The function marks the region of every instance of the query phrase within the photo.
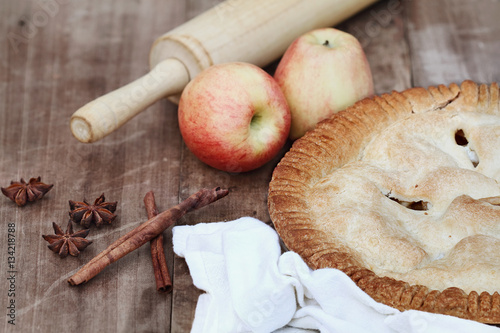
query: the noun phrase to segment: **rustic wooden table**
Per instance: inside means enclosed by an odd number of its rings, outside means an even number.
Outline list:
[[[0,0],[0,157],[0,185],[5,188],[10,181],[38,176],[55,187],[39,202],[20,208],[4,197],[0,196],[0,304],[4,313],[0,326],[1,332],[189,332],[200,292],[193,284],[185,261],[172,253],[171,229],[165,232],[165,249],[174,287],[171,294],[160,294],[155,289],[149,246],[143,247],[110,266],[84,286],[70,287],[66,280],[84,264],[124,233],[146,220],[143,198],[146,192],[153,189],[160,210],[167,209],[201,188],[221,186],[230,188],[229,196],[210,206],[186,215],[179,224],[232,220],[242,216],[252,216],[271,224],[266,205],[266,194],[272,171],[282,154],[258,170],[244,174],[229,174],[215,170],[199,162],[184,145],[177,124],[176,105],[164,100],[154,105],[113,134],[96,143],[84,145],[73,138],[68,125],[71,114],[85,103],[142,75],[148,70],[148,50],[156,37],[220,2],[216,0],[84,1],[52,0]],[[467,79],[487,83],[500,80],[500,0],[383,0],[338,26],[355,35],[363,44],[374,75],[376,94],[416,86],[457,83]],[[117,218],[111,225],[92,229],[89,238],[94,242],[80,256],[61,259],[49,250],[41,234],[52,233],[52,221],[65,225],[68,218],[68,200],[95,200],[102,192],[111,201],[118,201]],[[14,234],[15,250],[7,245],[8,233]],[[274,63],[265,68],[272,74]]]

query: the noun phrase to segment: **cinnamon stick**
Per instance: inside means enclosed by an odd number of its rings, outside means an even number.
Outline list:
[[[163,241],[163,232],[150,241],[151,255],[155,279],[156,283],[157,291],[169,293],[172,289],[172,284],[164,252]],[[153,191],[150,191],[145,195],[144,200],[145,207],[147,214],[149,220],[159,214],[158,212]]]
[[[68,283],[72,285],[79,285],[87,282],[94,277],[109,265],[145,244],[157,236],[172,225],[188,212],[201,208],[224,197],[228,194],[228,190],[219,187],[212,189],[203,189],[195,193],[179,204],[161,213],[150,219],[120,238],[86,264],[76,273],[68,279]]]

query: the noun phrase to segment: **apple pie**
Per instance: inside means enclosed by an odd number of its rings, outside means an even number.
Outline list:
[[[330,267],[342,270],[362,289],[376,300],[401,310],[413,309],[450,315],[492,324],[500,323],[500,94],[497,83],[488,85],[465,81],[460,85],[415,88],[365,99],[323,121],[294,144],[274,170],[269,189],[268,205],[271,218],[286,247],[299,254],[312,269]]]

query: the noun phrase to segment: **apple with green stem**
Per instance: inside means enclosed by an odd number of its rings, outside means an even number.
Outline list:
[[[276,156],[287,141],[291,120],[290,112],[285,97],[273,77],[262,69],[249,63],[234,62],[215,65],[201,72],[184,89],[179,100],[178,117],[180,130],[185,143],[192,153],[203,162],[217,169],[233,173],[249,171],[260,167]]]
[[[365,54],[359,41],[352,35],[334,28],[323,28],[310,31],[294,40],[282,57],[273,76],[280,86],[287,100],[292,117],[290,133],[290,138],[294,140],[302,136],[319,122],[344,109],[361,99],[371,96],[374,92],[372,74]]]

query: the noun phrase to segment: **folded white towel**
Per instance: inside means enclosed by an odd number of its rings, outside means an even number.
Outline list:
[[[440,332],[485,332],[499,333],[500,329],[490,326],[449,316],[432,314],[419,311],[400,311],[376,302],[365,293],[344,273],[335,269],[321,269],[312,271],[296,253],[289,251],[282,253],[277,233],[265,223],[250,217],[244,217],[234,221],[203,223],[192,226],[178,226],[173,229],[174,253],[186,259],[195,286],[207,293],[200,295],[191,332],[235,333],[240,332],[303,332],[308,329],[323,332],[399,332],[403,333]]]

